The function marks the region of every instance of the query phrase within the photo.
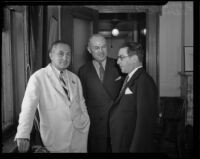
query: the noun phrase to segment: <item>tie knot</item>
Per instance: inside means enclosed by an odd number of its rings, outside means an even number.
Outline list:
[[[63,78],[63,73],[65,72],[61,71],[60,72],[60,78]]]
[[[103,66],[101,62],[99,62],[99,65],[102,69],[103,67]]]
[[[60,71],[60,75],[59,78],[63,83],[65,86],[66,84],[63,77],[63,71]]]

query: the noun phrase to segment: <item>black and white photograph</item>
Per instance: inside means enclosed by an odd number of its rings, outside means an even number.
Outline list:
[[[194,58],[196,53],[195,34],[195,24],[194,9],[196,4],[192,1],[162,1],[150,4],[129,2],[124,3],[83,3],[78,4],[62,3],[58,2],[53,4],[33,3],[18,4],[6,3],[2,7],[2,33],[1,66],[2,70],[1,83],[1,114],[2,136],[2,154],[25,153],[65,153],[65,157],[69,154],[90,154],[107,156],[118,155],[125,158],[127,154],[133,154],[149,156],[153,155],[173,159],[179,158],[184,159],[194,158],[194,138],[198,144],[196,150],[200,151],[199,145],[200,137],[194,137],[195,115],[194,102]]]

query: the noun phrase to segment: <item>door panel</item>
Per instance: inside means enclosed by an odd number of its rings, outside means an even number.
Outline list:
[[[98,31],[98,12],[95,10],[89,8],[83,7],[62,6],[61,11],[61,40],[62,40],[69,44],[72,48],[72,59],[71,64],[69,68],[72,72],[77,73],[80,67],[84,64],[90,59],[88,55],[89,54],[86,50],[86,48],[89,36],[93,33],[97,33]]]
[[[73,67],[72,68],[75,73],[78,73],[79,68],[89,60],[91,56],[90,55],[87,50],[87,44],[89,37],[92,33],[92,22],[87,20],[83,20],[78,18],[73,18],[73,26],[74,31],[73,34],[74,43],[73,48],[73,56],[72,63]]]

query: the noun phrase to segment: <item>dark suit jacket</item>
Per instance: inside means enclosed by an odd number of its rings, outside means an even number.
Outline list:
[[[88,152],[106,152],[106,148],[107,128],[108,112],[111,106],[118,95],[122,84],[123,84],[123,78],[121,78],[117,80],[116,79],[121,76],[119,69],[117,65],[116,60],[109,58],[107,58],[107,62],[106,63],[103,83],[102,84],[100,80],[93,64],[92,61],[91,61],[79,69],[79,76],[83,87],[83,91],[86,102],[86,104],[91,123],[90,125],[89,136],[89,148]]]
[[[143,68],[139,68],[131,78],[128,82],[124,90],[119,96],[110,110],[109,115],[109,120],[110,134],[111,140],[112,152],[131,152],[136,153],[153,152],[153,133],[155,125],[157,114],[157,89],[155,84],[152,78],[147,74]],[[132,94],[125,94],[126,87],[132,91]]]

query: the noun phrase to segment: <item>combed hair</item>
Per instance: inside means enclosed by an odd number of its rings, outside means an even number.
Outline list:
[[[143,52],[142,45],[140,43],[134,42],[127,42],[123,44],[120,48],[128,47],[127,48],[127,52],[129,56],[133,55],[137,55],[140,62],[144,61],[143,60],[143,55],[144,57]]]
[[[67,43],[61,40],[57,40],[53,42],[50,47],[48,51],[49,54],[52,50],[53,48],[53,47],[59,44],[65,44],[69,45]]]
[[[100,37],[105,39],[106,40],[104,36],[102,34],[96,33],[98,34],[94,34],[89,37],[88,42],[88,46],[89,46],[92,38],[96,37]]]

